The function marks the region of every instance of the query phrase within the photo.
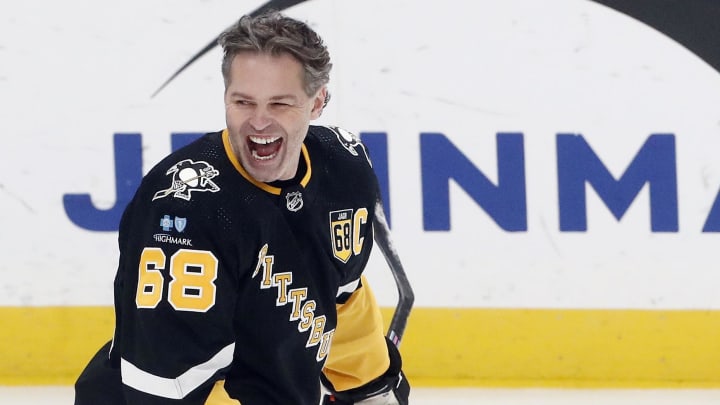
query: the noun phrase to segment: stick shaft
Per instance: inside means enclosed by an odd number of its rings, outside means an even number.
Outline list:
[[[388,330],[388,337],[396,346],[400,345],[414,301],[414,293],[401,262],[392,242],[390,231],[384,212],[381,201],[377,201],[376,205],[375,218],[373,223],[374,239],[376,244],[381,251],[391,271],[395,280],[398,292],[398,302]]]

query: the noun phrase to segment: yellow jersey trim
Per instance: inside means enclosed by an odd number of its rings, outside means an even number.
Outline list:
[[[325,375],[337,390],[343,391],[359,387],[371,381],[384,374],[390,365],[387,347],[384,334],[383,318],[372,291],[366,278],[362,276],[362,287],[356,289],[345,303],[336,305],[337,311],[337,324],[330,351],[324,370]]]
[[[241,405],[241,403],[237,400],[230,398],[224,386],[225,380],[220,380],[215,382],[212,389],[210,394],[206,400],[204,405]]]

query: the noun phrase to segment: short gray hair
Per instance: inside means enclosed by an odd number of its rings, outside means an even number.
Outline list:
[[[219,37],[219,43],[225,51],[222,63],[222,72],[226,88],[229,83],[231,63],[236,55],[243,52],[265,53],[273,55],[289,54],[299,61],[303,68],[304,74],[304,90],[308,96],[314,95],[322,86],[327,84],[329,80],[329,73],[332,67],[328,50],[320,36],[305,23],[285,16],[276,11],[272,11],[255,17],[246,15]]]

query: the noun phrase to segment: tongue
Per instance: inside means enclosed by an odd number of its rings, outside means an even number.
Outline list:
[[[281,140],[276,141],[271,143],[265,144],[253,144],[254,148],[257,154],[262,157],[270,156],[278,151],[280,146]]]

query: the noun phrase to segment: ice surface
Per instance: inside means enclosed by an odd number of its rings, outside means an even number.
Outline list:
[[[411,396],[411,405],[447,404],[452,405],[611,405],[712,405],[720,404],[720,389],[629,389],[611,390],[589,389],[495,389],[473,388],[413,388]],[[73,388],[67,386],[18,387],[0,386],[0,404],[25,405],[54,405],[73,404]]]

